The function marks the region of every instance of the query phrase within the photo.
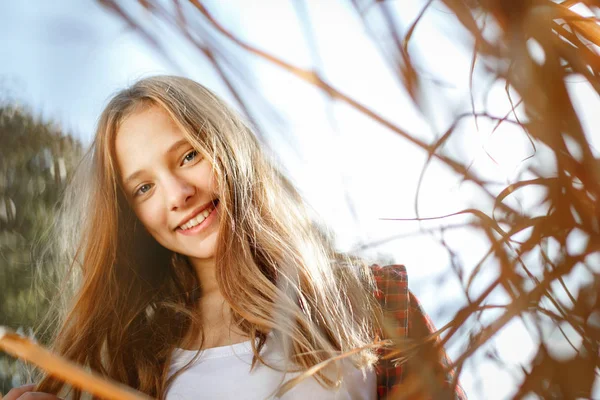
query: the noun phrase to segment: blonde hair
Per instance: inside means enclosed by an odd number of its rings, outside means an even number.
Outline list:
[[[77,216],[65,218],[67,233],[63,236],[73,247],[64,247],[71,261],[70,280],[79,269],[75,295],[53,343],[56,351],[77,362],[155,397],[163,398],[172,379],[168,374],[171,354],[190,330],[203,337],[196,304],[200,289],[197,277],[186,259],[162,247],[146,233],[126,202],[120,186],[114,152],[115,135],[125,118],[145,107],[158,106],[165,110],[196,149],[211,161],[217,183],[222,218],[216,253],[216,277],[220,290],[231,308],[234,323],[251,337],[255,363],[266,363],[259,355],[269,333],[287,349],[290,362],[304,370],[332,357],[372,343],[379,328],[379,309],[373,295],[374,286],[368,266],[360,259],[337,252],[330,238],[309,216],[307,207],[296,189],[266,156],[252,131],[225,103],[202,85],[183,77],[157,76],[141,80],[116,95],[109,103],[100,118],[95,139],[84,163],[92,167],[73,180],[63,206],[64,214]],[[372,350],[363,350],[351,359],[358,368],[371,365],[378,359]],[[325,387],[336,387],[341,379],[338,367],[335,378],[320,370],[315,376]],[[62,383],[46,376],[38,390],[56,393],[62,388]]]

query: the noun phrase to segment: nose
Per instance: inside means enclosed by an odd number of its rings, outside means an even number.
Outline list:
[[[167,202],[169,209],[173,211],[177,210],[185,206],[190,198],[196,193],[195,186],[183,179],[176,177],[171,177],[168,182],[165,186],[165,190]]]

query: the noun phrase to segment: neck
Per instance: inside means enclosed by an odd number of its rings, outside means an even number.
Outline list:
[[[202,297],[218,295],[222,297],[216,281],[216,270],[214,258],[206,259],[189,258],[189,260],[196,273],[202,292]]]
[[[231,326],[231,310],[217,284],[216,277],[216,271],[214,259],[190,259],[190,262],[194,269],[199,280],[201,291],[201,296],[199,300],[198,305],[201,317],[204,336],[202,347],[207,348],[236,343],[247,340],[248,335]],[[197,338],[187,337],[186,347],[197,348],[198,345]]]

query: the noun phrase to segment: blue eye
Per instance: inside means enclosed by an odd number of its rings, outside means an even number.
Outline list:
[[[141,186],[140,186],[136,192],[135,194],[136,196],[139,195],[147,193],[151,188],[151,185],[149,184],[145,184]]]
[[[199,153],[195,150],[192,150],[184,156],[182,163],[183,164],[189,163],[190,162],[194,160],[198,154]]]

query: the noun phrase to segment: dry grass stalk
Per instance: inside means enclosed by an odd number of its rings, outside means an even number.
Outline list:
[[[0,350],[33,364],[71,385],[101,398],[120,400],[147,400],[149,397],[128,387],[109,380],[94,373],[89,372],[65,359],[54,354],[36,343],[9,330],[0,326]]]

